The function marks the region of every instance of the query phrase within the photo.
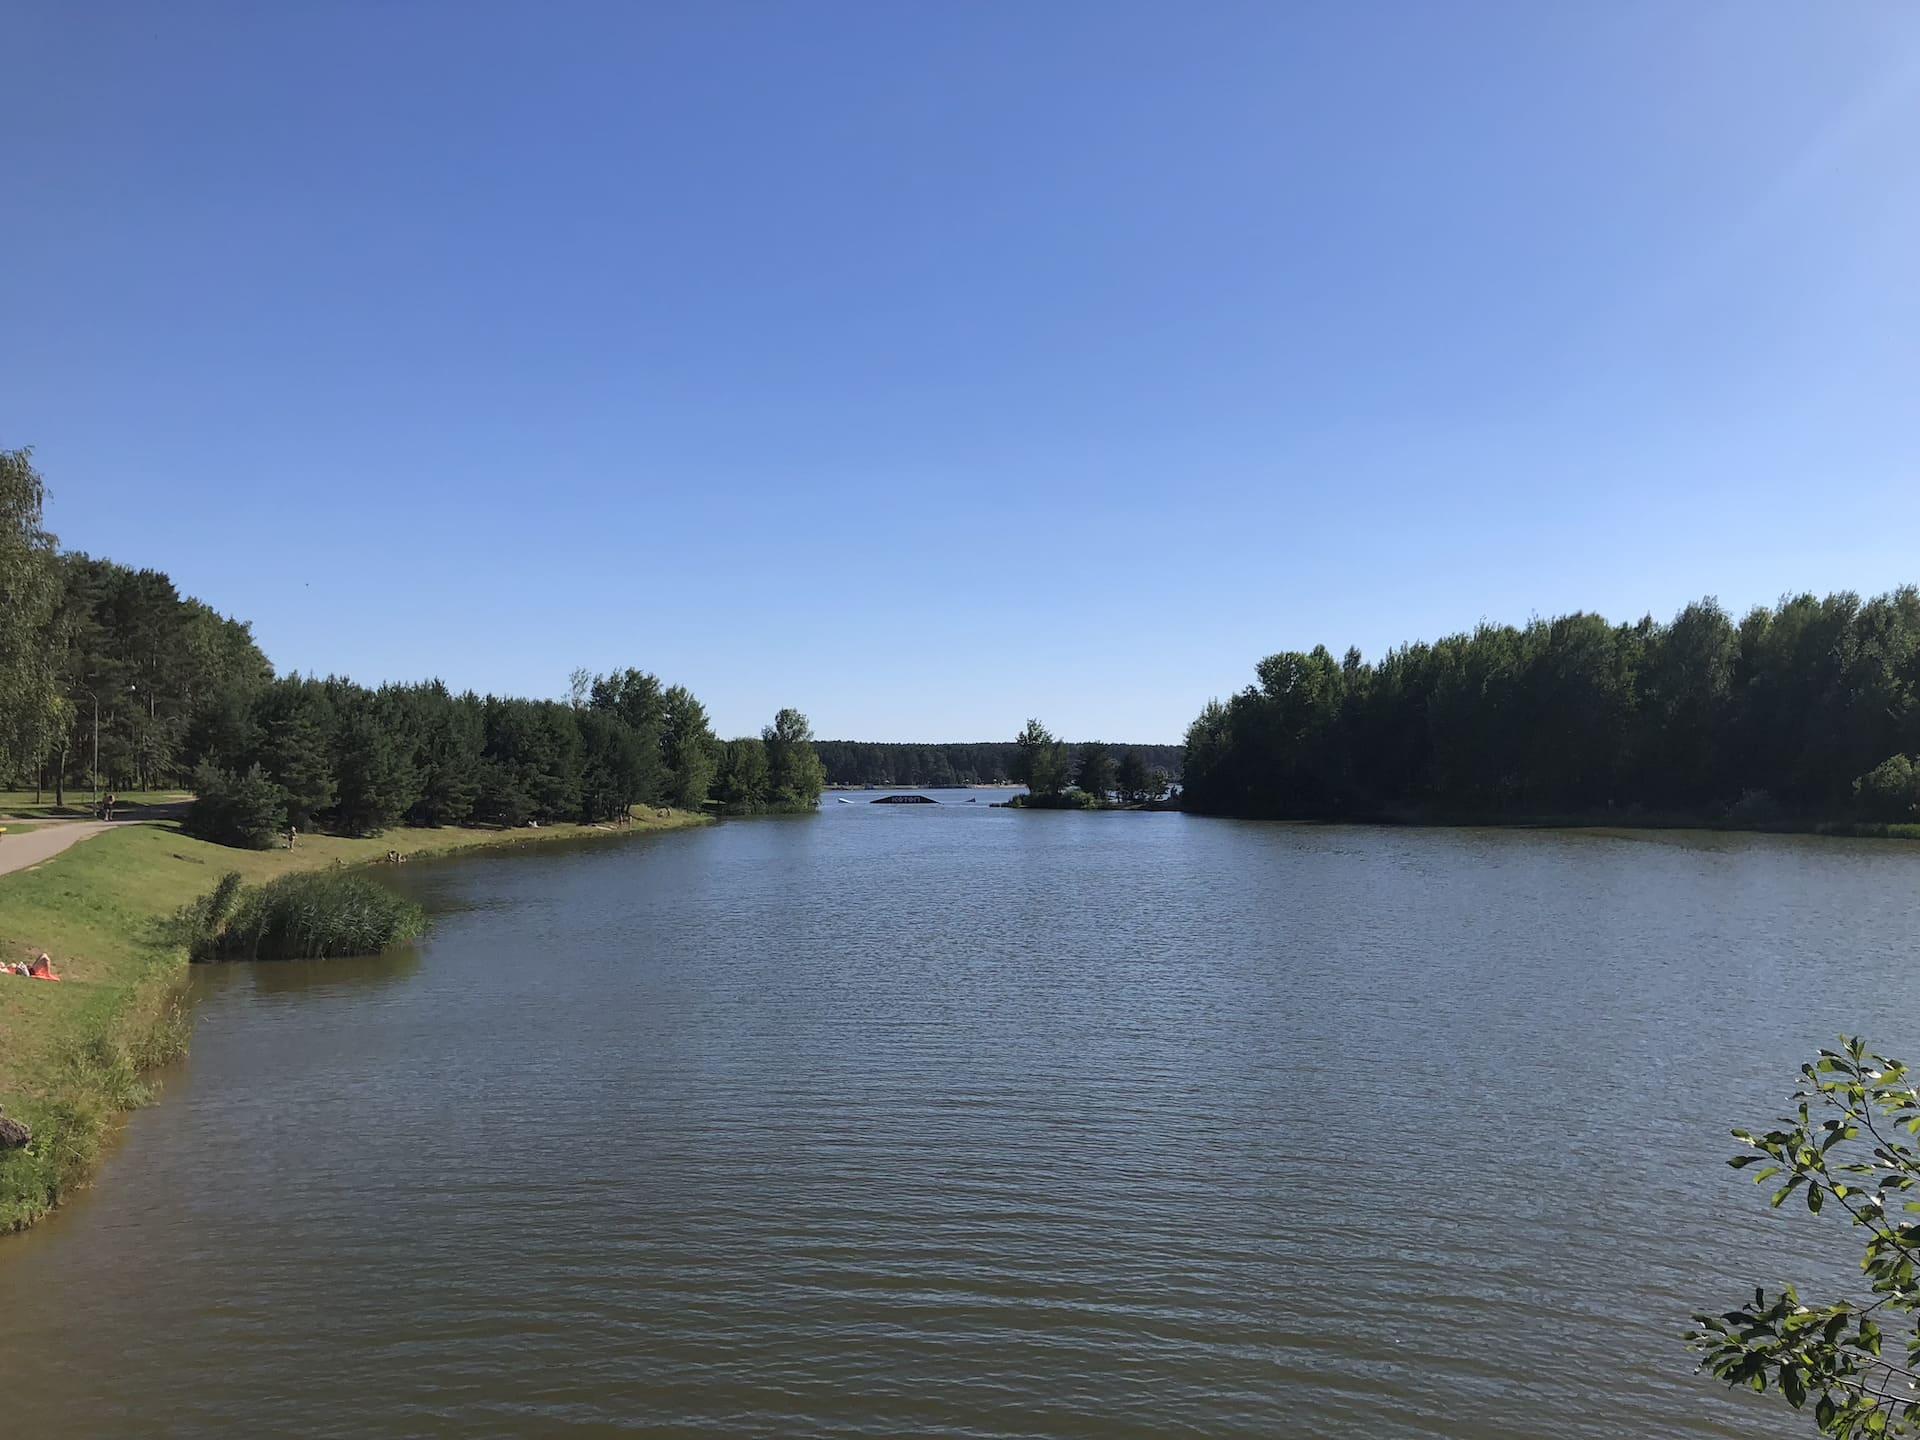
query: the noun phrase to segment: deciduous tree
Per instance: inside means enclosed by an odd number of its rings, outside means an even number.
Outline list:
[[[1076,758],[1075,783],[1080,790],[1103,802],[1115,787],[1115,764],[1109,747],[1097,740],[1081,744]]]
[[[773,803],[784,807],[805,808],[817,805],[825,783],[824,769],[814,748],[811,727],[805,716],[795,709],[787,708],[779,711],[773,722],[763,730],[762,737],[765,747]]]
[[[35,771],[50,749],[60,693],[56,683],[51,626],[61,597],[54,537],[42,526],[46,488],[27,448],[0,452],[0,782]]]
[[[1870,1052],[1860,1040],[1843,1037],[1841,1045],[1803,1066],[1791,1113],[1764,1131],[1734,1130],[1742,1149],[1729,1163],[1737,1169],[1760,1166],[1752,1178],[1769,1189],[1775,1209],[1791,1201],[1849,1228],[1862,1250],[1860,1293],[1834,1298],[1804,1297],[1790,1284],[1771,1292],[1762,1287],[1723,1311],[1699,1314],[1689,1341],[1701,1354],[1703,1368],[1732,1387],[1777,1394],[1788,1406],[1807,1414],[1820,1434],[1841,1437],[1920,1435],[1920,1227],[1911,1214],[1920,1195],[1920,1160],[1911,1138],[1920,1131],[1920,1093],[1908,1065]]]
[[[697,810],[706,802],[713,782],[716,742],[704,707],[684,685],[667,688],[662,697],[661,753],[665,774],[665,794],[669,803],[683,809]]]
[[[1067,747],[1055,738],[1039,720],[1030,718],[1014,741],[1016,749],[1011,776],[1015,782],[1025,784],[1030,792],[1037,797],[1051,797],[1061,794],[1068,786],[1071,766]]]

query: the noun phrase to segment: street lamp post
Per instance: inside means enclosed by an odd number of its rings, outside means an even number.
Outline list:
[[[100,796],[99,791],[99,705],[97,693],[90,685],[75,685],[78,690],[88,695],[93,705],[91,777],[94,807],[98,808]],[[97,674],[85,677],[90,681],[97,679]]]

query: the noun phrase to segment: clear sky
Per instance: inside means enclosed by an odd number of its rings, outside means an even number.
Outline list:
[[[1920,575],[1920,6],[1903,3],[981,3],[13,3],[1,10],[0,445],[34,444],[64,544],[170,572],[186,591],[246,619],[279,667],[558,695],[571,668],[637,664],[695,688],[730,734],[797,704],[832,738],[999,739],[1032,713],[1069,735],[1174,741],[1205,699],[1246,684],[1259,655],[1320,642],[1378,653],[1393,642],[1583,607],[1624,619],[1713,593],[1735,611],[1798,588],[1879,591]]]

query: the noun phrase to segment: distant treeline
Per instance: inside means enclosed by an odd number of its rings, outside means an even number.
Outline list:
[[[1267,817],[1572,815],[1615,811],[1763,820],[1776,816],[1912,820],[1916,803],[1914,754],[1920,751],[1920,594],[1910,587],[1864,602],[1853,593],[1793,597],[1734,622],[1711,598],[1687,607],[1670,623],[1613,624],[1583,612],[1521,627],[1482,625],[1472,633],[1399,648],[1370,665],[1354,649],[1337,659],[1325,648],[1271,655],[1256,666],[1256,684],[1204,709],[1188,731],[1184,776],[1187,807],[1204,812]]]
[[[598,677],[576,671],[567,701],[454,694],[438,682],[368,688],[341,678],[277,677],[246,626],[181,596],[166,575],[61,552],[41,522],[45,486],[26,451],[0,451],[0,781],[64,792],[97,781],[104,790],[190,785],[198,797],[190,824],[211,838],[262,846],[289,827],[369,834],[401,821],[416,825],[612,819],[638,804],[697,808],[712,799],[740,812],[814,806],[825,780],[804,715],[784,709],[759,736],[721,743],[693,694],[633,668]]]
[[[477,823],[512,827],[534,822],[614,820],[635,805],[701,807],[715,787],[721,762],[742,746],[761,756],[757,783],[743,790],[729,771],[727,801],[738,810],[811,807],[822,785],[804,716],[784,710],[763,738],[720,744],[701,704],[685,687],[665,686],[653,675],[629,669],[600,677],[579,676],[569,702],[454,694],[439,682],[368,689],[343,679],[281,678],[245,695],[230,694],[209,722],[192,784],[198,798],[191,825],[210,839],[259,845],[287,826],[368,835],[398,823],[429,827]]]
[[[1019,751],[1017,742],[896,743],[827,740],[815,742],[830,784],[911,787],[1008,783],[1016,779]],[[1111,750],[1135,752],[1145,764],[1178,779],[1181,772],[1181,747],[1176,745],[1114,745]]]

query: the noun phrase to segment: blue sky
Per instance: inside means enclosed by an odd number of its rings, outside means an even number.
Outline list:
[[[1009,737],[1029,713],[1072,735],[1174,741],[1205,699],[1245,684],[1259,655],[1320,642],[1366,650],[1537,612],[1667,613],[1707,592],[1737,610],[1798,588],[1879,591],[1920,576],[1920,8],[1901,4],[1049,4],[11,4],[0,21],[10,78],[0,92],[0,445],[34,444],[65,544],[171,572],[186,591],[247,619],[279,667],[558,695],[571,668],[637,664],[692,686],[732,734],[793,703],[835,738]]]

